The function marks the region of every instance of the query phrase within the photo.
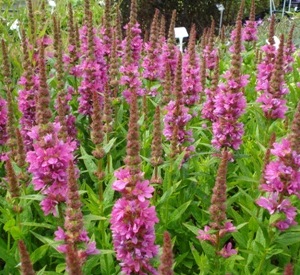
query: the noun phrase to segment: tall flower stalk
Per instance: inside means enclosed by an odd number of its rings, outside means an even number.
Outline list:
[[[171,100],[165,108],[166,112],[164,119],[164,126],[163,133],[167,140],[171,141],[171,156],[172,158],[186,150],[186,156],[194,149],[190,146],[186,146],[188,142],[193,142],[192,134],[192,130],[186,130],[186,124],[190,121],[192,117],[189,113],[189,108],[184,105],[184,100],[182,88],[182,57],[180,53],[176,73],[174,92],[177,100]]]
[[[124,46],[123,49],[122,66],[120,67],[120,71],[122,74],[120,81],[120,85],[124,85],[123,95],[126,101],[129,103],[131,102],[131,91],[135,90],[138,95],[142,95],[145,93],[141,87],[141,83],[139,69],[139,63],[142,46],[141,31],[139,23],[137,21],[137,5],[136,0],[132,0],[131,2],[130,19],[129,23],[125,26],[126,32],[126,37],[123,41]]]
[[[287,110],[286,101],[283,97],[289,92],[285,84],[284,79],[284,38],[282,34],[280,41],[279,48],[277,52],[275,60],[275,64],[272,70],[270,79],[268,87],[262,93],[257,100],[257,102],[261,103],[261,107],[267,119],[275,119],[279,118],[281,119],[285,118],[285,114]]]
[[[294,196],[300,199],[300,160],[299,138],[300,130],[299,124],[300,112],[300,105],[299,102],[297,108],[291,128],[291,133],[287,138],[283,138],[280,142],[273,143],[273,147],[270,151],[275,158],[275,159],[269,162],[266,166],[263,174],[264,178],[260,187],[261,190],[267,193],[265,195],[260,197],[256,202],[260,207],[267,209],[270,215],[280,214],[274,222],[273,225],[282,231],[287,229],[297,224],[295,220],[297,213],[297,209],[292,205],[291,198]]]
[[[238,122],[238,120],[245,110],[246,104],[246,100],[242,90],[248,82],[247,80],[248,76],[241,74],[241,66],[242,60],[241,55],[242,45],[241,40],[242,20],[242,13],[244,2],[242,2],[236,24],[235,33],[235,37],[231,62],[230,69],[224,73],[223,77],[225,78],[226,82],[215,97],[214,109],[214,115],[216,119],[213,123],[213,138],[212,143],[217,149],[224,148],[231,148],[235,150],[239,149],[242,142],[242,137],[244,132],[242,123]]]
[[[55,233],[55,240],[59,241],[63,241],[64,243],[58,246],[58,250],[66,254],[67,269],[71,275],[82,275],[82,266],[86,260],[89,255],[98,254],[99,252],[96,248],[96,243],[90,240],[84,227],[83,222],[83,215],[81,211],[81,203],[79,194],[78,189],[77,179],[75,167],[73,161],[70,161],[68,168],[67,193],[67,197],[66,204],[67,206],[65,214],[64,231],[60,226]]]
[[[154,188],[149,185],[149,181],[143,179],[143,174],[141,170],[141,159],[139,155],[140,145],[138,123],[138,112],[137,91],[134,86],[129,88],[130,96],[130,115],[128,128],[126,152],[125,167],[115,171],[116,180],[113,184],[113,189],[121,193],[121,198],[117,200],[113,208],[111,218],[111,226],[114,248],[116,252],[116,256],[119,261],[124,274],[158,274],[151,264],[151,260],[158,252],[157,246],[154,244],[155,238],[154,226],[158,221],[154,206],[150,206],[149,200],[154,192]]]
[[[252,0],[251,2],[251,6],[249,20],[247,20],[245,26],[242,31],[242,37],[243,41],[250,42],[256,42],[258,38],[257,37],[257,23],[255,20],[255,0]]]
[[[36,116],[37,126],[34,126],[28,134],[34,142],[33,145],[33,150],[27,152],[26,160],[29,164],[28,171],[32,173],[33,177],[32,181],[35,190],[40,191],[45,196],[40,205],[46,216],[51,213],[56,216],[58,215],[57,206],[60,202],[65,202],[66,198],[67,174],[66,170],[69,162],[74,159],[72,154],[76,146],[75,142],[65,142],[59,138],[59,133],[61,129],[61,125],[58,123],[51,123],[52,113],[50,107],[50,96],[47,84],[46,70],[44,56],[44,46],[41,42],[39,56],[39,79],[40,77],[38,96],[37,94]]]
[[[199,234],[197,238],[204,241],[209,241],[215,248],[216,255],[219,255],[225,258],[229,257],[238,252],[232,248],[232,243],[230,242],[224,245],[223,239],[227,233],[235,232],[236,230],[235,226],[231,222],[227,220],[226,213],[226,184],[227,166],[229,155],[228,151],[225,148],[222,153],[222,157],[219,166],[215,185],[213,189],[213,192],[211,200],[211,205],[209,210],[210,216],[210,225],[204,227],[204,230],[199,230]]]
[[[188,51],[183,55],[182,78],[184,79],[182,87],[183,91],[184,99],[184,103],[188,106],[194,106],[199,100],[200,96],[200,92],[202,91],[200,75],[200,59],[196,52],[195,48],[196,38],[196,28],[193,23],[190,33],[190,38],[188,46]]]

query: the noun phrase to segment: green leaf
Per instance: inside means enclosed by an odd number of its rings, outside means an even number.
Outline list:
[[[14,255],[5,249],[4,247],[0,246],[0,257],[8,266],[12,268],[16,266],[17,264],[16,259],[15,261]]]
[[[56,229],[56,226],[50,224],[44,223],[28,222],[22,222],[21,225],[23,226],[34,227],[38,227],[52,229]]]
[[[200,243],[205,254],[209,257],[215,257],[215,248],[210,244],[206,241],[200,241]]]
[[[190,243],[190,248],[192,252],[192,253],[197,265],[201,268],[202,266],[202,262],[201,257],[200,255],[191,242]]]
[[[55,250],[59,244],[58,242],[51,239],[43,236],[34,232],[35,231],[30,231],[34,236],[42,242],[42,243],[47,244],[54,248]]]
[[[182,254],[177,257],[176,258],[175,263],[175,267],[181,263],[187,256],[189,253],[190,252],[186,252]]]
[[[275,241],[275,242],[286,246],[294,244],[300,242],[300,234],[297,232],[288,232],[279,236]]]
[[[207,256],[203,254],[200,257],[200,266],[199,266],[201,271],[200,274],[201,275],[205,275],[210,273],[210,269],[209,260]]]
[[[33,194],[29,195],[25,195],[20,197],[20,199],[30,200],[34,200],[41,201],[44,197],[43,195],[37,194]]]
[[[115,192],[113,188],[112,189],[112,185],[114,181],[114,179],[111,179],[107,186],[106,187],[103,193],[104,204],[106,205],[112,202],[114,198],[114,194]]]
[[[195,226],[185,223],[183,223],[183,225],[196,235],[198,235],[199,228]]]
[[[21,239],[23,234],[22,233],[22,232],[19,226],[15,226],[11,227],[9,231],[14,239],[17,240]]]
[[[15,219],[11,219],[9,220],[5,223],[5,224],[3,228],[6,232],[9,231],[10,231],[10,230],[14,225],[15,227]]]
[[[89,156],[83,147],[84,146],[80,146],[81,155],[80,159],[83,159],[85,166],[89,174],[91,179],[95,182],[98,180],[94,174],[95,171],[97,171],[97,166],[94,161],[94,157],[90,155]]]
[[[84,219],[85,223],[89,224],[91,221],[107,220],[107,218],[105,217],[100,216],[91,214],[87,214],[89,215],[84,216]]]
[[[168,199],[170,198],[170,197],[173,193],[178,187],[180,185],[181,181],[178,182],[172,186],[163,194],[156,204],[156,207],[163,203]]]
[[[43,245],[39,247],[30,255],[30,259],[33,265],[35,263],[43,257],[44,257],[44,256],[48,250],[49,246],[50,245],[47,244]]]
[[[186,210],[192,201],[191,200],[183,204],[179,207],[172,213],[169,221],[167,222],[170,223],[177,221],[182,215]]]
[[[101,249],[100,252],[101,255],[108,254],[113,254],[116,252],[113,250],[107,250]]]
[[[108,143],[103,146],[103,148],[106,154],[109,153],[109,152],[113,146],[115,142],[117,139],[118,138],[114,138],[110,139]]]
[[[58,273],[62,274],[66,269],[66,263],[61,263],[56,266],[56,270],[54,270]]]
[[[43,275],[46,273],[44,273],[47,266],[44,266],[43,268],[36,273],[36,275]]]

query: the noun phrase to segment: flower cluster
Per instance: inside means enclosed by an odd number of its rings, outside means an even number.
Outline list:
[[[223,75],[227,81],[226,85],[220,85],[218,91],[214,99],[214,108],[213,115],[216,119],[213,123],[213,132],[214,136],[212,142],[215,147],[219,149],[222,147],[229,147],[237,150],[242,142],[242,137],[244,132],[242,123],[237,122],[237,119],[242,115],[245,110],[246,105],[246,101],[243,92],[243,88],[247,85],[248,81],[248,76],[246,75],[241,76],[237,79],[229,70]]]
[[[27,151],[32,149],[32,145],[33,141],[27,133],[31,131],[32,127],[36,125],[36,121],[35,117],[36,113],[36,104],[35,97],[37,93],[39,85],[39,76],[32,76],[33,84],[31,88],[28,82],[29,82],[25,77],[21,77],[19,84],[25,88],[20,90],[19,89],[18,100],[18,105],[21,112],[22,116],[20,120],[21,128],[21,132],[24,142]]]
[[[73,243],[84,243],[85,245],[85,249],[78,250],[79,258],[83,260],[88,256],[98,254],[99,252],[96,248],[96,244],[95,242],[91,242],[86,230],[81,230],[77,235],[76,233],[76,238],[74,238],[70,241]],[[58,229],[55,233],[55,239],[56,241],[60,241],[69,242],[70,240],[70,236],[60,227],[58,227]],[[63,253],[67,253],[67,244],[62,244],[57,247],[57,250]]]
[[[195,48],[196,32],[195,25],[193,25],[190,34],[189,48],[187,52],[183,55],[182,74],[183,83],[182,87],[184,99],[185,104],[189,106],[195,105],[199,100],[202,89],[200,74],[200,58],[196,53]]]
[[[283,96],[288,93],[284,80],[284,72],[283,68],[284,62],[284,40],[282,35],[280,42],[279,48],[276,52],[275,64],[267,64],[262,63],[259,67],[261,72],[262,67],[265,67],[266,71],[262,73],[266,81],[263,83],[261,78],[256,88],[262,91],[260,95],[256,101],[261,103],[261,107],[267,118],[272,119],[280,118],[284,118],[287,110],[286,101]],[[267,69],[271,69],[272,67],[272,71],[268,71]],[[271,46],[267,48],[272,49]]]
[[[244,1],[242,2],[236,23],[234,42],[232,46],[232,57],[230,69],[223,74],[226,81],[225,85],[219,89],[218,93],[215,97],[214,107],[215,109],[213,113],[216,119],[213,123],[213,135],[212,143],[217,149],[224,148],[230,148],[237,150],[240,146],[242,142],[242,137],[244,132],[242,123],[238,122],[238,120],[245,110],[246,104],[246,100],[243,91],[248,82],[248,75],[241,75],[241,69],[242,59],[241,55],[242,47],[242,40],[241,36],[242,28],[242,23],[241,21]]]
[[[243,29],[242,34],[242,40],[247,42],[256,41],[257,41],[257,21],[247,20]]]
[[[192,142],[193,140],[192,135],[192,131],[190,130],[186,130],[185,127],[186,125],[192,118],[191,114],[189,114],[189,108],[184,106],[185,105],[179,105],[179,107],[175,100],[174,102],[172,99],[166,107],[165,106],[166,114],[163,119],[164,123],[164,126],[163,133],[167,140],[171,140],[173,136],[175,126],[178,127],[177,139],[180,144],[184,144],[186,142]]]
[[[217,48],[214,47],[214,41],[215,23],[213,19],[211,25],[209,32],[207,34],[208,38],[208,42],[205,46],[203,50],[203,57],[205,60],[206,67],[208,70],[213,71],[215,68],[217,64],[218,52]]]
[[[141,31],[139,23],[136,20],[136,5],[135,1],[132,1],[131,7],[130,22],[125,26],[126,32],[126,38],[122,41],[123,49],[123,56],[122,58],[123,66],[120,67],[120,71],[122,74],[120,81],[120,84],[125,86],[123,91],[123,95],[128,103],[132,102],[131,101],[132,91],[135,90],[138,95],[143,95],[144,93],[143,89],[141,89],[141,84],[139,68],[139,61],[141,53],[143,43],[141,37]]]
[[[142,84],[139,75],[138,66],[137,66],[133,64],[128,64],[120,67],[120,71],[122,74],[120,81],[120,85],[124,85],[125,88],[122,93],[126,101],[129,103],[131,102],[131,95],[132,95],[131,91],[136,88],[138,96],[142,96],[144,94],[144,90],[141,87]]]
[[[292,205],[289,197],[294,195],[300,198],[300,173],[299,169],[300,163],[300,155],[295,151],[291,149],[291,142],[287,139],[282,139],[281,143],[274,143],[271,152],[277,158],[266,166],[264,173],[265,182],[261,186],[262,191],[267,192],[266,197],[261,197],[255,202],[260,206],[268,210],[270,214],[280,213],[284,215],[278,219],[275,224],[276,227],[281,230],[286,230],[291,226],[296,224],[295,219],[297,212],[296,208]]]
[[[163,78],[163,71],[162,54],[161,56],[162,49],[162,45],[158,39],[159,39],[158,34],[158,26],[159,20],[158,22],[159,11],[156,9],[154,17],[151,25],[150,40],[149,42],[145,42],[144,45],[145,56],[142,63],[142,67],[144,68],[143,75],[143,77],[150,80],[150,81],[154,81]]]
[[[76,266],[80,268],[86,259],[88,255],[98,254],[99,252],[96,248],[96,242],[91,242],[86,230],[84,229],[83,222],[83,215],[81,211],[81,207],[80,196],[78,191],[77,176],[77,172],[72,161],[70,161],[68,169],[67,190],[67,194],[65,220],[64,224],[65,232],[60,226],[55,233],[55,240],[59,241],[63,241],[65,242],[57,247],[58,251],[66,254],[67,267],[70,271]],[[70,274],[82,274],[79,269],[73,273]]]
[[[230,222],[226,222],[223,228],[216,232],[209,226],[205,226],[203,230],[199,230],[197,238],[204,241],[209,241],[213,246],[217,246],[217,243],[220,238],[224,237],[227,233],[231,233],[236,231],[236,227]],[[237,251],[234,249],[232,249],[232,244],[233,243],[229,242],[219,251],[217,251],[218,254],[225,258],[227,258],[231,256],[232,255],[237,254]]]
[[[79,100],[79,107],[78,111],[82,114],[91,115],[92,111],[92,97],[93,91],[100,93],[102,93],[104,89],[104,85],[105,81],[104,80],[106,77],[103,71],[103,67],[101,63],[97,62],[96,60],[92,60],[88,58],[88,59],[82,61],[80,65],[80,69],[82,80],[80,85],[78,89],[80,95]],[[101,104],[103,104],[103,97],[99,97]]]
[[[244,27],[242,31],[242,40],[245,41],[249,42],[254,41],[254,42],[257,41],[257,28],[258,24],[255,20],[255,0],[252,0],[251,3],[251,8],[250,13],[249,20],[247,20]]]
[[[113,184],[113,189],[120,192],[123,197],[116,201],[112,211],[111,226],[113,234],[113,241],[116,252],[117,259],[121,261],[122,271],[126,274],[148,274],[149,272],[152,274],[157,274],[157,272],[150,264],[150,259],[154,257],[158,252],[158,247],[154,244],[155,238],[154,226],[158,221],[156,216],[155,207],[149,205],[149,201],[155,189],[149,185],[149,180],[142,180],[142,173],[139,174],[135,185],[132,185],[132,177],[130,174],[129,169],[125,168],[115,172],[115,176],[117,179]]]
[[[46,216],[51,213],[55,216],[58,214],[56,208],[57,203],[66,202],[67,188],[67,169],[69,161],[73,160],[73,152],[76,147],[76,142],[64,142],[58,138],[58,133],[61,127],[59,123],[53,123],[52,128],[52,132],[47,133],[45,136],[40,137],[39,132],[39,127],[35,125],[28,134],[35,142],[33,145],[33,151],[29,151],[27,154],[26,160],[29,164],[28,171],[34,175],[32,180],[35,190],[40,190],[45,197],[40,204]]]
[[[80,97],[79,98],[79,113],[86,115],[91,115],[92,111],[92,97],[93,91],[100,93],[102,93],[107,82],[107,64],[104,56],[106,55],[103,45],[103,41],[97,36],[97,32],[92,23],[92,12],[87,10],[87,20],[86,25],[81,28],[80,32],[81,48],[82,55],[79,66],[77,64],[77,69],[82,80],[78,89]],[[102,104],[104,98],[100,98]]]

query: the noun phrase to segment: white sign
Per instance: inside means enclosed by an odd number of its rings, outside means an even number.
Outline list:
[[[179,39],[179,47],[181,52],[183,52],[183,38],[185,38],[189,36],[187,31],[185,27],[176,27],[175,29],[174,27],[175,34],[175,38]]]

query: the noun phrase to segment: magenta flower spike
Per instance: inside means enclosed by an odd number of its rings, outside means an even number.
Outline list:
[[[258,97],[257,102],[261,103],[261,107],[264,113],[266,118],[271,119],[276,119],[280,118],[281,119],[285,118],[285,114],[287,110],[286,101],[283,97],[289,92],[285,84],[284,77],[284,72],[283,68],[284,64],[284,38],[282,34],[280,41],[279,49],[276,52],[275,65],[270,66],[270,70],[272,67],[272,71],[268,73],[270,73],[270,79],[265,79],[265,83],[260,80],[260,86],[255,87],[258,89],[260,87],[261,91],[261,95]]]
[[[182,78],[183,80],[182,90],[184,98],[184,103],[188,106],[192,106],[199,102],[200,97],[200,93],[202,90],[200,74],[200,58],[196,52],[195,48],[196,32],[195,25],[193,25],[190,33],[190,37],[188,51],[183,54]]]
[[[35,190],[39,191],[45,196],[40,204],[46,216],[51,213],[55,216],[58,215],[56,207],[59,203],[66,201],[67,169],[69,161],[73,160],[73,152],[76,147],[76,143],[69,141],[65,142],[59,138],[59,133],[62,126],[58,123],[52,123],[50,120],[52,116],[52,113],[50,109],[50,96],[47,85],[46,78],[46,71],[44,57],[44,45],[40,45],[39,65],[40,81],[37,97],[36,112],[36,120],[38,125],[31,128],[31,131],[27,133],[33,142],[33,151],[27,151],[26,160],[29,164],[28,170],[33,176],[32,181]]]
[[[251,2],[251,6],[249,20],[247,20],[244,27],[242,31],[242,40],[248,42],[253,42],[257,41],[257,23],[255,20],[255,0],[252,0]]]
[[[142,44],[141,31],[139,24],[136,19],[137,15],[137,9],[135,0],[133,0],[131,3],[130,22],[125,26],[126,32],[126,37],[123,41],[123,49],[122,66],[120,67],[120,71],[122,74],[120,81],[120,84],[124,86],[123,96],[128,103],[132,102],[131,101],[132,90],[135,90],[137,94],[141,96],[144,95],[144,91],[141,87],[142,84],[140,79],[139,64],[140,57],[142,48]]]
[[[149,200],[152,196],[154,189],[150,184],[148,180],[143,180],[143,174],[141,170],[140,146],[138,122],[138,105],[137,96],[138,88],[134,85],[127,88],[130,101],[130,113],[127,137],[125,164],[125,168],[121,168],[115,172],[116,181],[113,184],[113,189],[121,193],[121,198],[116,201],[111,213],[111,227],[114,247],[117,259],[120,263],[123,274],[157,274],[157,270],[151,266],[151,259],[158,253],[158,249],[155,243],[155,234],[154,227],[158,220],[154,206],[150,206]],[[131,8],[135,9],[136,2],[133,0]]]
[[[83,55],[80,63],[77,67],[80,76],[82,80],[78,89],[79,93],[79,107],[78,111],[82,114],[91,116],[92,111],[92,97],[93,91],[102,94],[104,90],[106,84],[108,80],[107,72],[108,68],[105,58],[105,50],[103,45],[103,41],[97,36],[97,30],[93,27],[92,14],[91,10],[87,10],[87,19],[86,17],[87,24],[82,27],[80,31],[81,49]],[[99,98],[101,106],[103,105],[104,98],[101,96]]]
[[[246,104],[246,100],[243,91],[248,82],[248,75],[241,75],[241,49],[242,51],[241,35],[242,21],[241,23],[242,9],[240,9],[239,15],[236,24],[236,37],[233,46],[233,51],[231,65],[230,69],[222,75],[227,82],[223,85],[219,85],[219,92],[215,95],[214,102],[214,107],[213,116],[216,118],[212,125],[213,129],[212,145],[218,149],[223,148],[231,148],[235,150],[239,149],[242,142],[242,138],[244,131],[242,123],[238,122],[238,120],[245,110]],[[242,3],[241,8],[243,7]]]
[[[66,254],[67,264],[67,268],[71,271],[77,271],[73,269],[74,265],[80,268],[77,273],[71,273],[74,274],[81,274],[81,267],[84,263],[89,255],[99,254],[99,250],[95,248],[97,244],[89,239],[87,231],[84,229],[83,220],[83,215],[81,211],[81,205],[80,196],[78,190],[77,177],[73,161],[70,161],[68,168],[67,193],[66,207],[64,229],[60,227],[55,232],[55,240],[65,242],[57,247],[58,251]]]
[[[264,181],[260,187],[262,191],[266,192],[266,195],[259,198],[256,202],[259,206],[266,209],[272,215],[276,213],[282,213],[284,218],[279,218],[274,224],[279,230],[283,231],[296,224],[295,218],[297,213],[296,209],[292,204],[289,197],[294,195],[300,199],[300,173],[299,169],[300,165],[300,155],[292,149],[290,139],[282,139],[280,143],[274,143],[270,153],[277,158],[267,164],[264,173]]]

